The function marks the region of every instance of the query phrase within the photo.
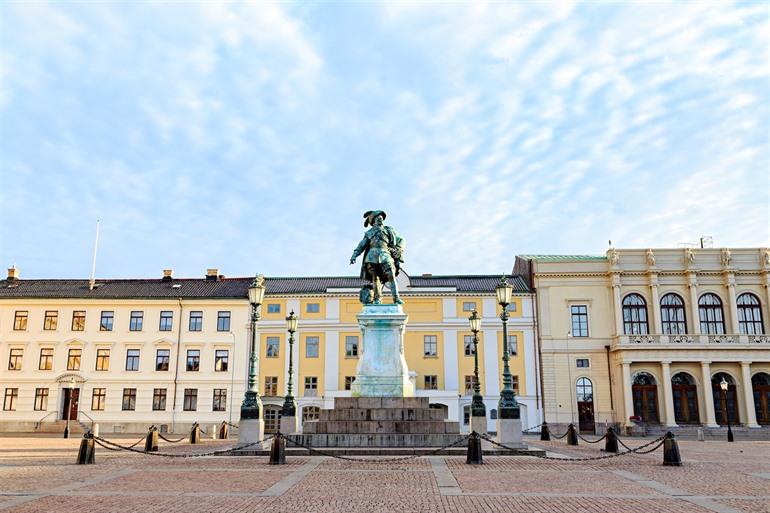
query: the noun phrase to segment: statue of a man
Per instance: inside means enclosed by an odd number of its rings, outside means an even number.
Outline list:
[[[383,225],[387,214],[382,210],[366,211],[363,216],[365,220],[364,227],[371,225],[370,229],[366,231],[364,237],[355,249],[350,260],[350,265],[355,264],[357,257],[363,253],[362,267],[360,277],[372,283],[374,304],[381,304],[382,284],[389,281],[394,303],[399,304],[403,303],[399,295],[396,281],[396,277],[400,270],[405,244],[404,240],[392,227]]]

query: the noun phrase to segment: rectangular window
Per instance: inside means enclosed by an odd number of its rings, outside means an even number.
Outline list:
[[[72,331],[84,331],[85,327],[86,311],[74,311],[72,319],[72,325],[71,327]]]
[[[80,370],[81,365],[82,349],[77,349],[73,348],[68,350],[67,370],[72,370],[76,371]]]
[[[306,354],[306,358],[318,358],[319,354],[319,336],[307,336],[305,339]]]
[[[56,330],[58,325],[58,311],[45,311],[44,320],[44,324],[43,329],[47,331]]]
[[[100,319],[100,331],[113,331],[114,312],[112,311],[102,311]]]
[[[94,388],[92,392],[92,403],[91,407],[92,411],[102,411],[105,409],[106,395],[106,388]]]
[[[159,331],[171,331],[173,327],[173,311],[160,311]]]
[[[573,337],[588,337],[588,320],[587,305],[573,305],[569,308],[571,309],[571,328]]]
[[[189,318],[189,328],[188,326],[189,331],[202,331],[203,311],[191,311]]]
[[[128,349],[126,355],[126,364],[125,371],[139,371],[140,349]]]
[[[230,331],[230,327],[231,311],[219,311],[217,318],[217,331],[222,332],[226,332]]]
[[[227,402],[227,389],[213,389],[213,411],[225,411]]]
[[[49,390],[48,388],[36,388],[35,394],[34,409],[36,411],[46,411],[48,402]]]
[[[214,370],[217,372],[225,372],[228,370],[229,358],[229,350],[215,350],[215,366]]]
[[[464,335],[464,355],[467,356],[474,356],[474,354],[473,335]]]
[[[429,357],[433,357],[437,356],[437,335],[424,335],[424,356]]]
[[[355,376],[345,376],[344,386],[344,390],[348,390],[347,391],[351,390],[352,385],[355,380]]]
[[[153,392],[153,398],[152,411],[165,411],[166,409],[167,389],[163,388],[155,388]]]
[[[318,303],[307,303],[306,306],[306,313],[320,313],[320,304]]]
[[[187,350],[187,354],[186,371],[199,371],[200,359],[200,350],[195,349],[195,350]]]
[[[281,304],[268,303],[267,308],[267,313],[280,313],[281,311]]]
[[[506,309],[509,313],[516,312],[517,310],[517,304],[514,302],[508,305]]]
[[[184,389],[184,394],[183,411],[197,411],[197,401],[198,389]]]
[[[16,311],[14,318],[14,331],[24,331],[27,329],[28,317],[28,311]]]
[[[474,377],[473,375],[465,375],[464,378],[464,392],[466,395],[471,394],[473,393]]]
[[[122,407],[122,411],[134,411],[136,404],[136,388],[123,388]]]
[[[579,368],[589,368],[590,364],[589,359],[585,359],[580,358],[576,359],[576,366]]]
[[[264,396],[278,396],[278,378],[275,376],[265,376]]]
[[[41,348],[40,352],[39,365],[39,370],[52,370],[53,366],[53,358],[54,350],[51,348]]]
[[[110,349],[97,349],[96,364],[95,370],[100,371],[109,371],[109,365]]]
[[[169,371],[170,350],[166,349],[158,349],[156,353],[156,371]]]
[[[279,345],[280,340],[279,337],[266,337],[266,358],[277,358],[279,355]]]
[[[462,306],[462,310],[465,312],[471,312],[477,309],[476,306],[476,302],[463,302]]]
[[[313,377],[304,377],[304,396],[316,396],[317,394],[318,381],[317,377],[311,376]]]
[[[508,348],[510,356],[514,356],[518,355],[518,346],[517,335],[508,335]]]
[[[519,395],[519,378],[517,375],[513,375],[512,377],[511,375],[512,381],[512,387],[516,395]]]
[[[15,370],[19,371],[22,370],[23,353],[23,349],[19,348],[14,348],[10,350],[8,370]]]
[[[359,336],[345,336],[345,357],[352,358],[358,358],[358,352]]]
[[[143,323],[143,311],[131,311],[130,316],[130,322],[129,331],[141,331]]]
[[[18,388],[6,388],[5,391],[4,401],[3,408],[6,411],[15,411],[18,397]]]
[[[438,383],[437,376],[435,375],[425,375],[424,378],[424,389],[429,390],[437,390],[438,388]]]

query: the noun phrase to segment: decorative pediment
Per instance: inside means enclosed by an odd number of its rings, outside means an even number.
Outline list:
[[[76,372],[69,371],[62,374],[56,377],[55,381],[59,383],[69,383],[73,378],[75,383],[81,383],[81,384],[86,382],[86,380],[80,373]]]

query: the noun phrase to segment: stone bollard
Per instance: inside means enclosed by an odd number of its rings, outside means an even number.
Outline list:
[[[210,428],[209,434],[210,432],[211,438],[212,440],[216,440],[218,437],[218,426],[215,424],[211,424],[209,430]]]
[[[219,431],[219,438],[222,439],[227,439],[228,437],[228,424],[224,421],[220,424]]]
[[[483,454],[480,435],[475,431],[473,431],[468,438],[467,456],[466,463],[470,465],[478,465],[483,464]]]
[[[696,436],[696,440],[699,441],[705,441],[705,439],[704,432],[702,427],[698,427],[697,429]]]
[[[618,441],[617,436],[613,428],[611,426],[606,429],[605,446],[604,451],[610,453],[618,453]]]
[[[567,444],[573,446],[577,446],[578,444],[578,439],[576,429],[573,423],[568,426],[567,439]]]
[[[663,446],[664,448],[664,458],[663,465],[668,466],[681,466],[682,463],[677,441],[675,435],[670,431],[666,433]]]
[[[97,423],[93,423],[92,426],[92,432],[94,436],[98,437],[99,435],[99,424]]]
[[[77,464],[95,464],[95,444],[93,435],[90,431],[85,433],[80,445],[77,460]]]
[[[285,441],[282,435],[279,432],[273,439],[270,451],[269,464],[272,465],[282,465],[286,464],[285,451]]]
[[[149,428],[146,439],[145,444],[145,452],[157,452],[158,450],[159,437],[157,428],[154,425]]]
[[[197,422],[193,424],[190,435],[190,444],[196,444],[200,443],[200,427],[198,423]]]
[[[543,422],[541,427],[540,440],[543,441],[549,441],[551,440],[549,427],[548,428],[547,422]]]

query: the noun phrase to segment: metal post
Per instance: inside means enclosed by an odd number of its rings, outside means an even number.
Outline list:
[[[468,439],[468,445],[466,463],[472,465],[478,465],[483,464],[483,453],[481,445],[481,438],[477,432],[473,431]]]
[[[228,426],[227,422],[223,421],[220,426],[219,431],[219,438],[222,439],[227,439],[228,437]]]
[[[95,444],[93,434],[89,431],[85,433],[80,445],[77,460],[77,464],[95,464]]]
[[[551,439],[550,434],[550,430],[548,426],[547,422],[543,422],[541,426],[541,436],[540,440],[543,441],[550,441]]]
[[[269,464],[272,465],[286,465],[285,450],[285,441],[282,435],[279,432],[273,439],[270,451]]]
[[[258,366],[258,360],[256,344],[257,330],[257,323],[259,319],[258,305],[255,303],[251,303],[251,337],[249,363],[248,386],[241,407],[241,419],[261,419],[261,414],[262,404],[258,392],[257,382]]]
[[[567,443],[567,444],[572,446],[576,446],[578,445],[578,441],[576,429],[574,425],[575,424],[569,424],[568,428]]]
[[[282,409],[282,417],[295,417],[297,404],[293,394],[293,348],[295,328],[289,326],[289,362],[288,377],[287,392]],[[293,310],[288,318],[287,316],[287,321],[295,316]]]
[[[149,428],[145,443],[145,452],[158,452],[158,430],[154,425]]]
[[[675,435],[670,431],[666,433],[664,441],[664,458],[663,465],[668,466],[681,466],[682,463],[677,441]]]
[[[503,388],[500,393],[500,397],[498,405],[498,419],[520,419],[520,408],[515,398],[515,394],[512,385],[512,378],[509,366],[509,349],[507,327],[507,323],[509,316],[507,309],[510,303],[507,300],[499,301],[502,311],[499,318],[502,320],[503,336],[503,353],[502,357],[503,363]],[[505,276],[503,276],[498,287],[510,287]]]
[[[474,363],[474,378],[473,389],[474,391],[471,406],[471,417],[486,417],[486,411],[482,396],[480,392],[480,384],[478,364],[478,330],[473,330]],[[476,311],[474,310],[473,314],[476,315]]]
[[[196,444],[200,443],[200,428],[199,423],[195,422],[192,427],[190,435],[190,444]]]
[[[67,403],[67,415],[66,424],[63,437],[65,439],[69,438],[71,414],[74,389],[74,378],[70,378],[69,385],[69,399]]]
[[[618,453],[618,441],[614,430],[611,426],[607,428],[605,441],[605,445],[604,452],[614,453]]]

